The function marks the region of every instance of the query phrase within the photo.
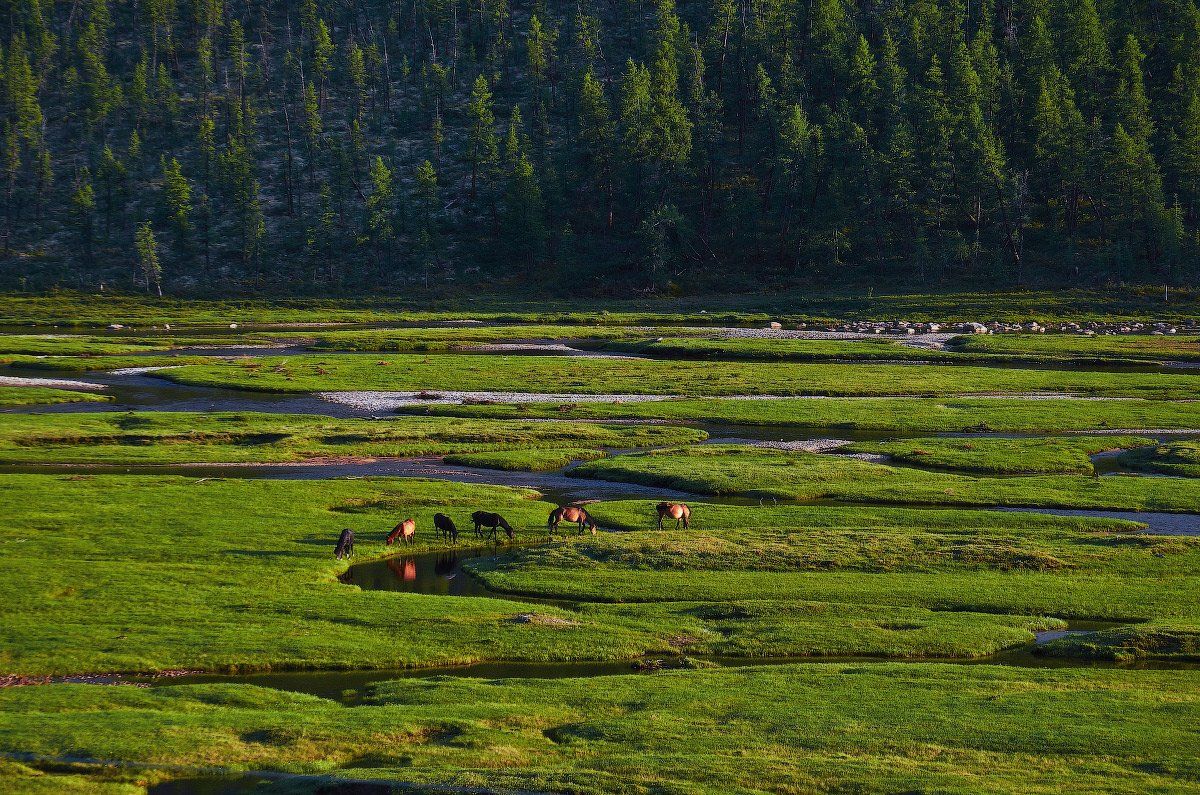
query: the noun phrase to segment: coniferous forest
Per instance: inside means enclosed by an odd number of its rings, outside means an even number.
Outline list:
[[[1123,281],[1177,283],[1194,276],[1200,218],[1200,13],[1192,0],[360,0],[0,0],[0,147],[3,153],[0,282],[5,288],[96,287],[189,293],[224,290],[299,292],[510,284],[605,289],[737,289],[774,285],[1061,284],[1087,286]]]

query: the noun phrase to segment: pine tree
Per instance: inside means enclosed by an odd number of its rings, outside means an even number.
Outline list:
[[[163,173],[163,196],[166,216],[175,232],[177,245],[181,251],[186,248],[191,226],[192,196],[191,187],[182,172],[182,167],[176,158],[168,159],[164,157],[161,164]]]
[[[392,171],[384,164],[382,157],[376,156],[372,162],[369,171],[369,179],[372,189],[366,200],[366,226],[369,239],[381,250],[387,246],[394,237],[393,217],[394,211],[394,191]]]
[[[471,167],[471,196],[473,200],[476,195],[478,178],[481,171],[487,171],[498,159],[498,146],[494,128],[495,118],[492,106],[492,95],[485,76],[481,75],[476,78],[468,105],[469,131],[468,156]]]
[[[89,169],[83,166],[77,175],[71,197],[71,205],[78,231],[80,246],[80,252],[85,266],[90,265],[93,254],[94,218],[96,202]]]
[[[138,225],[135,235],[135,245],[139,267],[148,291],[153,287],[156,291],[159,297],[162,297],[162,269],[159,257],[158,246],[150,221],[144,221]]]

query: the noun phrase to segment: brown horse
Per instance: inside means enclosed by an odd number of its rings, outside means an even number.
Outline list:
[[[587,511],[575,506],[559,507],[549,515],[547,525],[551,535],[555,532],[562,521],[577,524],[579,532],[582,534],[585,528],[595,531],[597,524]]]
[[[396,526],[386,539],[386,543],[389,547],[398,540],[411,547],[415,542],[415,537],[416,525],[413,519],[407,518]]]
[[[681,521],[684,528],[689,528],[690,524],[690,509],[686,504],[661,502],[656,507],[658,519],[657,526],[659,530],[663,529],[664,518],[670,518],[676,521],[675,529],[679,528]]]

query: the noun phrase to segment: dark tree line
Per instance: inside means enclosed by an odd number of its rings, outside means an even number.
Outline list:
[[[1005,285],[1036,279],[1079,284],[1118,280],[1178,282],[1194,275],[1200,217],[1200,16],[1195,0],[532,0],[0,0],[0,261],[5,283],[94,287],[99,282],[194,291],[261,287],[293,291],[511,280],[562,286],[750,286],[791,281],[829,286],[956,280]]]

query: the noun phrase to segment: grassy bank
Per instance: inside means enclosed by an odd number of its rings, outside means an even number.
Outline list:
[[[877,364],[794,364],[784,367],[764,367],[755,363],[678,361],[667,365],[654,361],[533,356],[425,355],[384,354],[379,357],[320,355],[270,357],[178,367],[160,373],[164,377],[185,384],[280,392],[310,392],[356,390],[454,390],[626,394],[863,396],[884,395],[932,396],[977,393],[1076,393],[1093,396],[1179,399],[1200,397],[1200,378],[1188,375],[1001,369],[965,366],[923,367]]]
[[[1183,335],[1112,335],[1094,336],[1047,334],[1022,334],[1018,335],[968,335],[955,338],[950,344],[955,352],[996,355],[1039,356],[1057,359],[1072,359],[1085,358],[1139,360],[1151,362],[1174,361],[1200,361],[1200,337]]]
[[[133,412],[73,414],[15,415],[0,417],[0,462],[12,464],[60,463],[155,464],[186,463],[270,463],[345,458],[400,457],[506,452],[511,458],[533,461],[540,457],[529,449],[549,450],[560,456],[579,449],[648,447],[704,439],[704,432],[686,427],[557,422],[506,422],[433,417],[407,417],[390,420],[340,419],[319,416],[246,413]]]
[[[796,321],[905,319],[911,321],[1037,321],[1189,320],[1200,314],[1200,294],[1185,289],[1172,291],[1170,302],[1164,302],[1161,289],[1136,287],[1108,290],[994,291],[985,290],[918,294],[862,292],[822,293],[818,291],[670,297],[656,296],[626,301],[594,300],[585,312],[564,311],[544,301],[509,295],[472,296],[470,301],[432,296],[413,301],[369,296],[341,299],[296,298],[229,300],[181,299],[62,292],[48,295],[0,295],[0,324],[124,325],[215,325],[265,323],[404,322],[437,319],[496,319],[548,323],[760,323],[768,319]]]
[[[1101,400],[1089,401],[1054,399],[1039,400],[966,398],[944,399],[865,398],[853,400],[825,400],[799,399],[751,400],[693,399],[614,404],[600,403],[493,405],[441,405],[408,409],[412,412],[434,415],[503,419],[633,419],[757,425],[828,429],[835,435],[838,429],[909,432],[1055,432],[1117,429],[1200,429],[1200,404],[1142,400]]]
[[[407,680],[378,685],[367,703],[350,707],[316,697],[228,685],[169,687],[148,690],[60,685],[0,692],[0,747],[135,761],[254,768],[268,762],[278,769],[419,782],[563,792],[757,793],[767,791],[978,792],[1008,793],[1182,791],[1193,788],[1200,772],[1192,747],[1200,713],[1200,677],[1194,672],[1123,672],[862,663],[673,673],[584,680]]]
[[[778,655],[883,654],[898,656],[973,656],[1032,641],[1031,630],[1056,623],[1013,609],[938,614],[924,606],[858,599],[829,600],[858,606],[764,604],[731,626],[723,612],[697,604],[639,609],[595,604],[574,613],[541,604],[531,609],[553,620],[525,622],[516,619],[532,607],[502,599],[446,597],[359,590],[336,583],[332,546],[342,526],[356,530],[360,559],[384,554],[383,536],[401,518],[412,516],[419,524],[417,551],[440,548],[430,532],[432,513],[445,511],[466,527],[468,512],[480,508],[501,511],[517,529],[519,540],[543,540],[550,505],[521,490],[414,480],[274,481],[98,476],[8,475],[0,483],[0,498],[12,509],[0,537],[11,572],[0,584],[6,609],[0,620],[0,673],[43,674],[195,668],[206,669],[394,667],[500,660],[626,659],[645,653],[674,653],[683,648],[722,654]],[[674,598],[696,602],[725,601],[725,596],[690,595],[683,587]],[[710,579],[692,574],[691,593]],[[815,600],[784,595],[775,599],[807,603]],[[1087,525],[1064,519],[1061,529]]]
[[[90,402],[103,402],[110,401],[111,397],[101,394],[43,387],[20,387],[0,386],[0,408],[39,405],[49,405],[67,403]]]
[[[890,441],[871,441],[854,443],[843,449],[848,452],[888,455],[895,461],[913,465],[988,474],[1093,474],[1094,468],[1090,456],[1101,452],[1155,446],[1155,440],[1144,437],[1117,435],[1004,439],[1000,438],[954,438],[938,437],[918,438]]]
[[[1067,476],[1036,476],[1009,478],[971,477],[947,473],[885,466],[836,456],[787,452],[740,446],[712,445],[700,447],[634,454],[585,463],[568,473],[573,476],[643,484],[709,495],[769,497],[809,501],[823,499],[901,504],[984,506],[1028,506],[1122,510],[1192,512],[1200,502],[1200,481],[1194,479]]]

